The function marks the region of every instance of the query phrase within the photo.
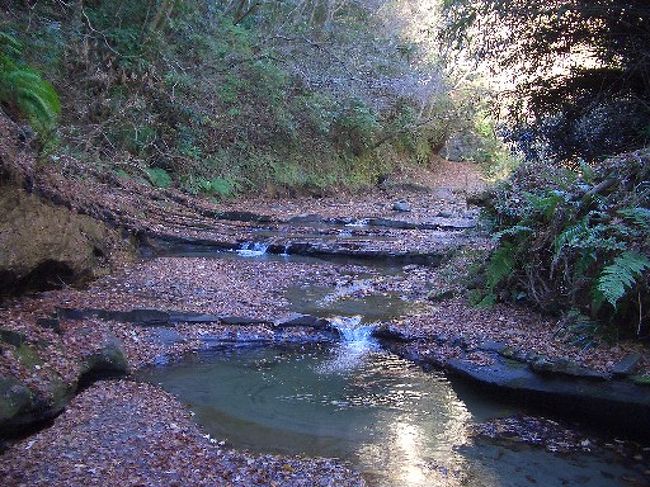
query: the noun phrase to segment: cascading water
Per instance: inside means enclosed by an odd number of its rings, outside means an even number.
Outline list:
[[[344,342],[347,344],[366,348],[377,343],[372,336],[372,332],[376,328],[376,324],[362,324],[362,317],[358,315],[351,317],[335,317],[330,320],[331,325],[336,328]]]
[[[368,224],[369,220],[367,219],[357,219],[345,225],[347,227],[366,227]]]
[[[247,257],[254,257],[261,256],[266,254],[270,244],[259,242],[246,242],[241,245],[240,249],[236,250],[239,255]]]
[[[338,331],[341,338],[341,342],[335,350],[332,358],[324,363],[319,368],[319,372],[324,373],[334,373],[352,370],[358,367],[362,364],[369,353],[380,349],[379,344],[372,335],[377,324],[363,324],[361,315],[349,317],[336,317],[330,318],[331,325]]]

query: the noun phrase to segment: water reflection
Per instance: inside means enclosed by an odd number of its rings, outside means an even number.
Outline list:
[[[202,356],[174,366],[157,368],[142,374],[142,378],[159,383],[189,404],[197,420],[214,438],[225,439],[235,447],[268,453],[302,454],[341,458],[353,462],[373,486],[390,487],[452,486],[491,487],[538,485],[550,486],[577,485],[587,479],[587,485],[601,486],[622,485],[616,481],[623,475],[619,466],[606,464],[597,458],[580,459],[560,457],[541,450],[514,451],[492,444],[469,444],[467,434],[471,421],[513,412],[488,399],[465,392],[461,401],[449,382],[443,376],[425,373],[408,362],[374,347],[371,341],[347,368],[345,358],[356,353],[345,344],[339,348],[277,349],[242,349]]]

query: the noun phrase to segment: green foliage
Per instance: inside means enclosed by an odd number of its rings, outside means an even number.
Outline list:
[[[533,218],[538,217],[545,221],[549,221],[554,214],[558,206],[563,200],[564,195],[562,193],[555,191],[550,191],[542,194],[524,193],[524,195],[529,204],[528,211],[530,211]]]
[[[383,15],[358,2],[324,15],[315,13],[316,4],[302,4],[298,0],[259,3],[242,21],[225,2],[134,0],[116,2],[88,2],[81,13],[77,4],[65,2],[53,8],[50,2],[38,2],[30,8],[14,1],[9,20],[27,47],[25,57],[58,85],[66,85],[63,114],[60,120],[62,150],[106,168],[134,162],[145,167],[164,167],[171,179],[189,192],[218,196],[245,191],[322,193],[335,185],[356,189],[375,185],[380,174],[388,174],[403,165],[428,163],[434,147],[440,145],[454,116],[454,103],[443,82],[441,68],[418,44],[386,25]],[[386,0],[387,11],[401,8],[394,0]],[[319,9],[330,9],[333,5],[317,3]],[[16,28],[31,21],[30,30]]]
[[[557,313],[572,311],[585,318],[573,319],[576,335],[587,337],[589,328],[605,335],[612,328],[616,334],[641,335],[650,332],[647,313],[642,315],[650,304],[649,280],[650,260],[650,227],[649,223],[650,189],[646,184],[650,176],[650,153],[646,150],[609,159],[587,172],[584,167],[578,173],[539,164],[522,165],[509,181],[493,189],[486,213],[494,224],[496,246],[484,270],[486,284],[481,296],[489,304],[494,297],[509,299],[525,298],[542,309]]]
[[[146,168],[145,171],[151,184],[158,188],[167,188],[172,185],[172,181],[171,177],[167,171],[161,168]]]
[[[337,119],[337,124],[338,142],[344,149],[352,151],[355,155],[359,155],[369,148],[373,140],[373,138],[380,125],[376,115],[366,104],[359,100],[352,100],[350,104]]]
[[[598,280],[597,289],[614,308],[628,290],[634,287],[642,276],[643,271],[650,268],[650,259],[638,253],[629,251],[626,251],[614,258],[613,263],[603,268]]]
[[[60,101],[56,92],[51,84],[43,79],[37,72],[25,65],[22,59],[23,47],[15,38],[4,32],[0,32],[0,103],[18,111],[24,116],[45,142],[50,139],[57,122],[61,109]]]
[[[226,178],[217,177],[210,180],[202,179],[198,181],[198,187],[201,192],[213,196],[217,196],[221,198],[226,198],[232,196],[235,192],[237,188],[237,184],[233,181]]]
[[[512,152],[511,148],[506,145],[496,134],[496,125],[490,112],[487,108],[482,107],[474,113],[473,125],[470,132],[476,137],[474,152],[469,158],[479,163],[487,179],[492,182],[500,181],[506,179],[518,167],[521,162],[521,158]]]
[[[496,287],[508,277],[510,276],[513,270],[515,261],[515,246],[511,243],[505,242],[495,250],[491,256],[486,270],[487,286],[488,292],[493,293]]]
[[[637,207],[635,208],[626,208],[618,211],[618,214],[633,223],[645,230],[650,229],[650,209],[646,208]]]
[[[646,386],[650,386],[650,375],[637,375],[632,377],[632,381],[637,384],[640,385]]]

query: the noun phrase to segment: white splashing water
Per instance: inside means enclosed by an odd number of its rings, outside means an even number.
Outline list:
[[[330,320],[332,326],[336,328],[340,334],[343,341],[352,344],[364,345],[372,341],[372,333],[376,326],[375,324],[371,324],[361,325],[362,316],[358,315],[357,316],[347,317],[335,317]]]
[[[338,317],[330,318],[331,325],[338,330],[342,341],[334,351],[334,356],[319,367],[318,371],[322,373],[339,373],[345,371],[354,369],[362,365],[368,353],[379,349],[379,345],[372,335],[372,334],[377,325],[373,324],[361,324],[362,316],[355,316],[351,317]]]
[[[240,249],[236,250],[239,255],[247,257],[252,257],[261,256],[267,253],[268,248],[269,244],[258,242],[246,242],[241,245]]]
[[[368,219],[358,219],[346,224],[345,226],[348,227],[364,227],[368,225]]]

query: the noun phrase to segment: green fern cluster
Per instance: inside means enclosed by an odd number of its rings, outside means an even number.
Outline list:
[[[481,296],[472,300],[481,305],[489,305],[499,298],[525,300],[547,311],[567,313],[572,310],[593,324],[592,329],[603,330],[608,327],[617,334],[650,334],[650,149],[614,158],[593,169],[581,168],[581,175],[563,170],[550,171],[542,178],[528,168],[517,173],[507,185],[493,191],[493,199],[488,209],[495,224],[495,248],[484,267],[485,284]]]
[[[16,110],[29,121],[30,125],[36,130],[43,139],[50,138],[55,127],[61,108],[59,98],[53,86],[34,71],[21,62],[22,46],[15,38],[4,32],[0,32],[0,103],[5,106]]]
[[[618,303],[628,290],[632,289],[640,278],[645,270],[650,269],[650,258],[635,252],[626,251],[614,259],[613,263],[603,268],[599,277],[597,287],[597,301],[602,296],[611,306],[616,307]]]

